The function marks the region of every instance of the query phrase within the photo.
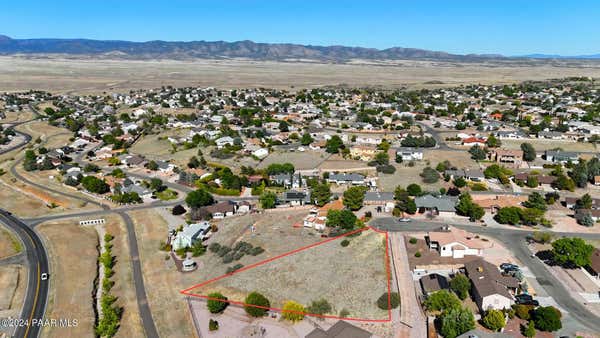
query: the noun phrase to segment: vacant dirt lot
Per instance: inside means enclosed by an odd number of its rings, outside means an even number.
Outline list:
[[[4,318],[11,316],[18,316],[22,303],[27,280],[27,271],[23,266],[15,265],[0,266],[0,315]]]
[[[186,86],[211,86],[224,88],[245,87],[301,88],[343,84],[351,86],[419,87],[448,86],[470,83],[504,83],[572,76],[600,77],[600,67],[597,62],[576,61],[530,62],[505,62],[465,63],[403,60],[382,62],[357,60],[347,64],[332,64],[312,62],[289,62],[257,61],[236,59],[228,60],[202,60],[176,61],[168,60],[144,61],[67,59],[55,56],[41,58],[13,57],[0,57],[0,90],[9,91],[40,89],[65,92],[98,93],[144,88],[156,88],[163,85]]]
[[[502,147],[509,149],[520,149],[520,145],[525,142],[530,143],[538,152],[551,149],[560,148],[566,151],[594,152],[597,150],[593,144],[589,143],[555,140],[538,140],[536,139],[532,140],[529,139],[525,140],[502,140]]]
[[[0,225],[0,258],[8,257],[18,253],[22,250],[22,245],[20,241],[15,237],[13,233],[4,227]]]
[[[387,319],[387,311],[377,309],[376,299],[387,290],[385,259],[384,235],[368,229],[360,237],[337,239],[247,270],[191,291],[205,295],[214,291],[221,292],[233,300],[242,301],[249,292],[256,291],[263,293],[271,302],[271,306],[281,308],[286,301],[291,299],[307,305],[312,301],[323,298],[327,299],[333,306],[332,314],[337,314],[343,309],[347,309],[352,317],[375,319]],[[346,247],[339,245],[344,239],[348,239],[351,243]],[[289,245],[291,250],[297,247]],[[267,248],[271,243],[264,243]]]
[[[317,167],[329,157],[329,154],[321,151],[317,151],[307,150],[308,151],[300,152],[276,151],[270,154],[263,160],[259,163],[259,168],[265,168],[274,163],[284,163],[288,162],[293,164],[296,169],[313,169]]]
[[[46,337],[94,337],[94,315],[92,293],[94,280],[97,276],[98,238],[96,231],[92,228],[86,228],[78,226],[75,220],[66,220],[59,222],[43,223],[37,228],[47,246],[50,260],[50,289],[48,307],[45,315],[49,318],[65,318],[78,319],[79,323],[77,327],[65,328],[57,328],[45,327],[42,331],[42,335]]]

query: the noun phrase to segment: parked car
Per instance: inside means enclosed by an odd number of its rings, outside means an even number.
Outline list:
[[[401,218],[399,219],[398,220],[398,221],[404,223],[410,222],[413,221],[409,218]]]
[[[519,270],[520,270],[519,266],[511,263],[502,263],[500,266],[500,267],[503,271],[508,273],[511,272],[515,272]]]
[[[532,296],[528,294],[521,294],[515,296],[515,300],[517,304],[539,306],[539,302],[536,300],[534,300]]]

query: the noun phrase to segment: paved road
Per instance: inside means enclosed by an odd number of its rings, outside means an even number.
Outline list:
[[[437,229],[443,224],[449,224],[468,231],[474,233],[491,237],[499,241],[523,264],[528,267],[547,294],[552,296],[556,302],[578,321],[580,326],[594,332],[600,332],[600,317],[590,311],[578,301],[572,297],[570,293],[565,287],[548,269],[540,259],[531,257],[531,253],[525,240],[526,236],[533,232],[525,230],[486,227],[469,224],[458,224],[422,221],[406,223],[397,222],[397,218],[387,217],[372,220],[370,224],[380,229],[393,232],[402,232],[429,231]],[[557,232],[556,236],[572,237],[573,236],[590,239],[600,239],[600,234],[589,234]]]
[[[41,281],[41,273],[49,273],[49,265],[46,251],[41,240],[33,230],[14,216],[0,208],[0,221],[14,231],[24,244],[28,265],[28,275],[27,290],[21,314],[21,319],[27,321],[28,325],[18,327],[13,335],[16,337],[38,337],[40,332],[41,326],[35,325],[34,321],[40,322],[43,320],[46,306],[49,284],[49,280]]]
[[[23,141],[19,143],[8,148],[7,148],[0,150],[0,155],[10,152],[23,146],[27,144],[31,141],[32,138],[30,134],[20,132],[16,130],[15,129],[15,133],[23,137],[24,139]],[[32,111],[35,116],[31,119],[30,120],[22,121],[11,123],[9,123],[12,128],[34,120],[38,118],[39,117],[39,113],[34,109],[32,105],[29,105],[30,110]]]
[[[127,227],[129,247],[132,264],[134,281],[137,301],[141,319],[147,337],[152,338],[158,337],[157,329],[154,323],[148,303],[144,284],[141,263],[139,257],[139,253],[133,220],[124,212],[118,212],[118,213],[124,221]]]

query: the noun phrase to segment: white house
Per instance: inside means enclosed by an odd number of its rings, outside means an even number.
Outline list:
[[[252,152],[252,155],[260,159],[262,159],[269,155],[268,149],[264,148],[260,148]]]
[[[519,281],[515,278],[511,276],[502,276],[499,271],[498,267],[482,259],[479,259],[465,263],[465,267],[466,275],[470,278],[472,285],[472,292],[474,300],[481,311],[486,311],[492,309],[499,310],[510,309],[514,302],[513,294],[519,287]]]
[[[215,140],[215,142],[218,148],[222,148],[227,145],[233,146],[232,145],[234,144],[234,139],[228,136],[225,136]]]
[[[490,243],[484,241],[480,238],[464,230],[448,226],[443,226],[441,231],[429,232],[426,239],[430,249],[439,251],[441,257],[464,258],[462,257],[472,255],[481,256],[484,249],[491,247]]]
[[[401,148],[396,151],[396,155],[401,157],[403,162],[404,161],[411,161],[422,160],[423,158],[423,153],[421,150],[410,148]]]
[[[203,222],[191,224],[186,227],[176,235],[172,242],[172,246],[175,251],[181,248],[190,247],[194,245],[198,241],[203,241],[209,238],[211,234],[211,227],[209,222]]]

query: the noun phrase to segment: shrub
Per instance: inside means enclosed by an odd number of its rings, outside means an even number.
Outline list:
[[[209,298],[207,302],[207,306],[210,313],[220,313],[224,311],[229,304],[227,301],[226,303],[227,297],[218,292],[214,292],[214,293],[207,294]],[[222,300],[224,301],[219,301]]]
[[[232,273],[244,267],[244,265],[239,263],[235,265],[227,268],[226,272],[227,274]]]
[[[531,305],[530,305],[517,304],[512,307],[515,311],[515,315],[519,318],[525,320],[529,320],[531,317],[531,311],[534,307]]]
[[[218,321],[211,319],[209,321],[209,331],[215,331],[219,329],[219,325]]]
[[[226,264],[231,263],[234,259],[234,254],[232,253],[228,253],[224,255],[222,260],[224,264]]]
[[[446,290],[440,290],[428,296],[424,303],[425,307],[430,311],[440,311],[447,310],[453,308],[460,308],[461,303],[456,295]]]
[[[306,310],[304,306],[294,301],[289,300],[285,303],[282,310],[282,317],[287,320],[294,322],[300,321],[305,317]]]
[[[350,243],[350,241],[346,239],[345,239],[340,243],[342,247],[347,247]]]
[[[417,243],[417,239],[413,237],[412,236],[409,240],[410,245],[411,244],[415,244]]]
[[[244,255],[244,253],[242,252],[237,252],[233,255],[233,259],[235,260],[238,260],[242,258]]]
[[[270,303],[268,299],[260,293],[256,292],[251,292],[246,298],[244,303],[248,305],[243,306],[245,310],[251,317],[261,317],[265,315],[269,309],[265,309],[270,307]]]
[[[499,331],[506,325],[505,314],[500,310],[488,310],[482,319],[482,324],[487,328],[493,331]]]
[[[547,331],[549,332],[556,331],[562,328],[561,318],[562,316],[561,312],[557,308],[550,306],[545,307],[540,307],[534,310],[532,314],[532,318],[535,323],[535,328],[542,331]]]
[[[422,252],[418,251],[413,255],[418,258],[421,257],[421,253]]]
[[[180,215],[185,213],[186,211],[186,210],[183,206],[179,205],[176,205],[172,210],[172,214],[175,215]]]
[[[314,314],[323,315],[327,313],[331,313],[332,309],[332,307],[330,303],[325,299],[321,299],[313,301],[312,301],[310,305],[307,307],[307,311],[310,313]]]
[[[256,256],[260,254],[265,251],[262,247],[255,247],[250,250],[249,254],[253,256]]]
[[[209,247],[208,247],[211,252],[216,253],[220,250],[221,246],[219,243],[214,242],[210,244]]]
[[[232,249],[226,246],[221,246],[218,251],[217,254],[219,257],[222,257],[229,253],[231,250]]]
[[[394,292],[390,293],[389,295],[390,305],[389,303],[390,308],[388,308],[388,294],[387,292],[383,294],[378,298],[377,303],[378,307],[383,310],[394,309],[398,307],[400,303],[400,297],[398,293]]]
[[[348,310],[345,308],[343,308],[339,313],[339,317],[343,318],[347,318],[350,314],[349,310]]]
[[[463,300],[467,298],[469,294],[469,290],[471,289],[471,283],[469,279],[465,275],[461,274],[457,274],[450,282],[450,287],[458,296],[461,300]]]

